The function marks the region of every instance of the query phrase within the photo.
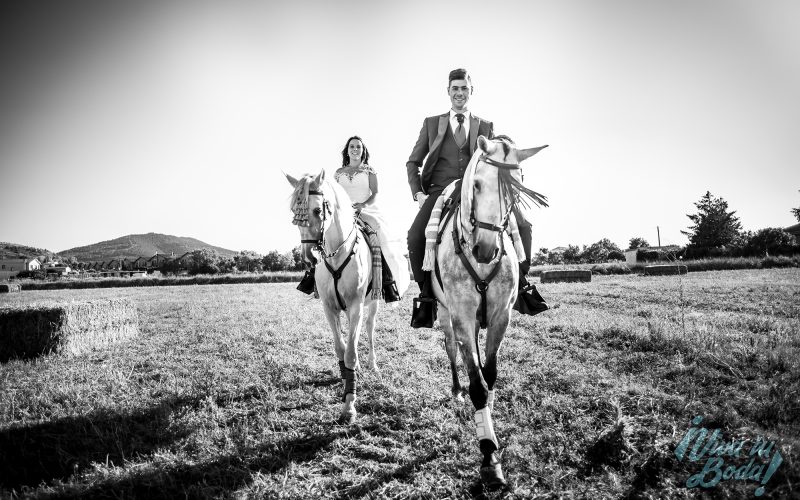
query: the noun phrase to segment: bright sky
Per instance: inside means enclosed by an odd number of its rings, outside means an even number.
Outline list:
[[[0,240],[60,251],[129,234],[155,232],[191,237],[232,250],[285,251],[300,243],[287,206],[290,187],[281,173],[335,172],[347,137],[362,135],[379,175],[380,203],[396,230],[404,235],[416,211],[404,170],[424,117],[448,111],[447,76],[451,69],[464,66],[471,72],[475,89],[470,109],[525,148],[549,143],[550,147],[523,164],[527,186],[550,197],[551,207],[535,210],[534,248],[590,244],[606,236],[623,248],[637,235],[656,245],[659,226],[662,244],[683,244],[694,204],[707,190],[728,202],[747,230],[793,225],[790,208],[800,206],[800,29],[800,2],[793,0],[434,1],[132,2],[92,1],[3,3],[0,20]]]

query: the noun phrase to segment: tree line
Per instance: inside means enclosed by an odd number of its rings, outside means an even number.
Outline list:
[[[730,210],[727,201],[707,191],[695,204],[696,214],[686,214],[692,224],[683,232],[688,238],[689,244],[672,249],[652,249],[647,239],[637,236],[630,238],[626,250],[637,250],[637,261],[650,261],[705,258],[710,257],[756,257],[800,254],[797,238],[781,228],[766,228],[755,231],[743,231],[735,211]],[[262,256],[254,252],[242,252],[231,259],[214,258],[211,250],[196,250],[195,264],[188,270],[190,274],[212,274],[216,272],[245,271],[299,271],[304,269],[300,248],[299,245],[288,252],[282,253],[274,250]],[[558,264],[594,263],[625,261],[625,250],[607,238],[581,247],[570,244],[562,252],[541,248],[531,258],[533,265]],[[800,207],[790,210],[800,223]]]
[[[770,227],[754,231],[743,231],[735,211],[730,210],[727,201],[707,191],[695,205],[697,213],[687,215],[692,224],[684,231],[680,231],[690,239],[687,245],[673,249],[651,249],[649,243],[643,237],[634,237],[629,240],[627,250],[637,250],[637,261],[649,261],[719,257],[757,257],[800,254],[800,247],[795,236],[781,228]],[[597,263],[626,260],[622,249],[608,239],[605,238],[588,246],[569,245],[564,251],[556,251],[540,248],[531,260],[534,265],[575,263]],[[800,207],[789,210],[800,223]]]

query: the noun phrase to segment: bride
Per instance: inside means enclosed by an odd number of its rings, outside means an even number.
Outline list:
[[[353,202],[353,207],[361,220],[365,222],[377,233],[383,258],[382,277],[384,300],[390,302],[399,300],[407,289],[410,281],[410,274],[406,258],[403,252],[405,246],[400,238],[392,232],[377,206],[378,182],[376,171],[369,165],[369,153],[362,139],[358,135],[348,139],[342,152],[342,165],[335,173],[335,179],[347,193]],[[307,293],[313,293],[313,269],[307,272],[297,289]]]

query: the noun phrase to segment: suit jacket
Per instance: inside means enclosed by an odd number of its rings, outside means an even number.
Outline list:
[[[425,118],[418,138],[406,165],[409,186],[413,195],[421,191],[427,194],[427,190],[433,170],[438,160],[442,142],[448,129],[449,121],[449,111],[445,114]],[[469,148],[470,156],[474,153],[477,143],[477,136],[482,135],[488,138],[493,138],[493,123],[482,119],[472,114],[470,119]]]

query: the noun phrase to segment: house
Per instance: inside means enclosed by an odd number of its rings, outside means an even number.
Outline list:
[[[140,256],[132,262],[131,267],[133,269],[139,270],[142,269],[147,269],[148,265],[148,263],[147,265],[148,259]]]
[[[21,258],[15,259],[0,259],[0,279],[6,280],[17,275],[19,272],[26,271],[33,271],[41,268],[41,262],[36,258],[31,259]]]
[[[193,258],[192,252],[187,252],[176,259],[178,265],[181,269],[188,270],[194,261]]]
[[[567,251],[567,247],[560,246],[552,249],[548,252],[551,254],[562,254]]]
[[[45,268],[45,270],[48,275],[53,274],[63,276],[69,275],[72,271],[70,267],[65,265],[50,265]]]
[[[164,263],[170,260],[170,257],[163,254],[156,253],[155,255],[147,260],[147,268],[153,268],[157,269],[161,267]]]
[[[784,229],[787,232],[793,235],[799,240],[800,240],[800,223],[792,226],[790,226]]]

